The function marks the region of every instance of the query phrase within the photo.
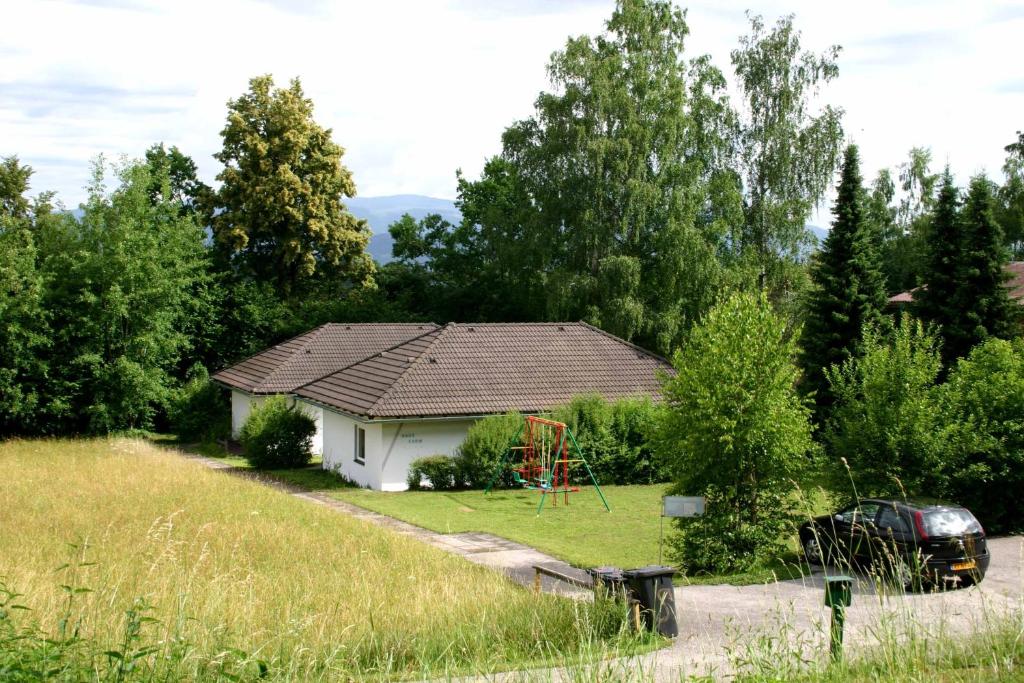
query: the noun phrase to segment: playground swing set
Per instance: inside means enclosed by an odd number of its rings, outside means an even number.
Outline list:
[[[570,469],[581,464],[585,469],[606,510],[610,512],[610,508],[590,467],[571,430],[563,423],[533,416],[526,416],[524,422],[483,493],[490,491],[511,462],[515,463],[511,471],[514,482],[525,489],[538,491],[541,495],[537,510],[539,516],[548,495],[552,495],[552,506],[558,505],[558,494],[562,494],[564,504],[569,505],[569,494],[581,490],[570,481]]]

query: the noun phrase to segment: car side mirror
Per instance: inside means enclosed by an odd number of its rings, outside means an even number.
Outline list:
[[[835,514],[832,518],[836,521],[843,522],[844,520],[843,516],[840,514]]]

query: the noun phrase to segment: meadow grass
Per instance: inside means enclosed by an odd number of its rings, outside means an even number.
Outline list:
[[[5,663],[17,662],[18,648],[43,643],[11,636],[31,632],[56,642],[74,640],[86,667],[105,672],[133,652],[133,669],[167,679],[235,675],[298,679],[336,679],[493,671],[540,662],[603,657],[617,644],[628,650],[636,641],[622,631],[622,611],[610,606],[534,595],[498,575],[410,539],[248,481],[223,475],[139,439],[9,441],[0,445],[0,579],[6,591],[23,594],[0,609],[0,620],[7,629]],[[31,610],[10,610],[18,602]]]

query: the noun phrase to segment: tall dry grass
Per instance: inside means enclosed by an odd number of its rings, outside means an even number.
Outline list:
[[[226,671],[224,661],[233,661],[234,671],[304,679],[492,670],[546,658],[594,652],[619,634],[619,615],[596,605],[533,595],[491,572],[410,539],[253,483],[210,470],[138,439],[9,441],[0,445],[0,578],[32,611],[18,611],[19,626],[50,635],[77,629],[97,670],[110,665],[95,653],[140,651],[139,664],[157,671],[164,661],[173,675],[199,676]]]

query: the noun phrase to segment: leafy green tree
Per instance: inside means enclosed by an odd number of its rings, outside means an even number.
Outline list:
[[[211,213],[214,202],[214,194],[212,189],[198,178],[198,169],[194,161],[173,145],[168,150],[163,143],[156,143],[146,150],[144,160],[151,170],[152,178],[152,185],[149,190],[152,200],[156,203],[167,200],[177,203],[182,213],[193,215],[200,226],[205,227],[209,225],[212,219]]]
[[[1004,232],[1006,243],[1015,259],[1024,258],[1024,132],[1017,131],[1018,139],[1003,149],[1008,153],[1003,168],[1006,180],[1004,184],[999,190],[1000,205],[998,209],[997,217]]]
[[[744,226],[740,244],[742,251],[764,275],[765,285],[775,300],[802,287],[803,272],[796,264],[811,241],[805,226],[813,208],[824,196],[839,164],[842,139],[841,110],[827,105],[814,115],[811,101],[820,88],[838,76],[837,45],[818,55],[801,50],[800,33],[793,27],[793,16],[784,17],[769,31],[760,16],[752,15],[750,34],[741,38],[740,45],[731,55],[745,111],[737,126],[734,141],[743,183]]]
[[[0,160],[0,433],[34,432],[42,428],[46,402],[45,381],[47,370],[47,355],[50,345],[49,317],[44,307],[45,279],[38,266],[38,251],[35,238],[35,227],[39,220],[44,220],[49,210],[44,201],[33,204],[27,195],[32,167],[21,165],[15,156]]]
[[[825,371],[837,402],[825,438],[830,459],[827,470],[837,490],[844,490],[852,481],[859,495],[934,495],[938,481],[938,466],[936,432],[939,426],[934,393],[941,366],[937,338],[920,322],[904,316],[890,337],[876,329],[864,328],[863,354]]]
[[[976,514],[990,533],[1009,533],[1023,529],[1019,513],[1019,496],[1024,487],[1024,341],[1019,337],[1011,341],[990,339],[975,347],[966,358],[960,359],[939,391],[940,412],[943,425],[940,433],[941,451],[942,495],[966,506]]]
[[[927,228],[927,221],[920,220],[929,214],[935,202],[935,193],[940,177],[930,171],[932,156],[931,149],[923,147],[914,147],[909,151],[907,161],[899,166],[899,179],[903,193],[898,210],[898,220],[907,233],[918,232]]]
[[[370,234],[366,223],[355,218],[343,205],[343,198],[356,195],[351,173],[341,163],[343,149],[331,140],[331,130],[322,128],[313,119],[313,103],[305,97],[298,79],[293,80],[288,88],[275,88],[270,75],[251,78],[249,91],[228,104],[228,120],[221,134],[225,145],[214,157],[226,166],[216,178],[223,183],[216,199],[221,210],[213,219],[213,230],[217,241],[237,254],[238,264],[243,272],[291,291],[297,282],[312,275],[322,263],[330,267],[334,273],[357,284],[372,283],[373,265],[365,250]]]
[[[798,335],[787,330],[784,320],[772,310],[765,295],[734,294],[709,312],[672,358],[676,374],[665,379],[663,393],[667,409],[658,436],[658,449],[673,473],[674,492],[707,497],[706,516],[681,524],[682,535],[675,545],[678,557],[686,571],[727,571],[746,568],[778,551],[792,509],[791,493],[813,447],[808,408],[795,389],[798,372],[794,362]]]
[[[812,269],[812,279],[817,287],[812,292],[802,342],[802,359],[805,370],[804,387],[808,392],[815,392],[815,401],[820,411],[827,411],[833,400],[824,370],[859,354],[862,331],[865,325],[877,326],[883,321],[886,298],[878,251],[881,240],[876,237],[876,227],[866,216],[857,146],[851,145],[846,149],[837,198],[833,208],[834,218],[831,229]]]
[[[147,164],[127,164],[118,171],[119,186],[110,194],[105,189],[105,164],[101,158],[96,164],[81,222],[74,222],[60,250],[45,254],[42,266],[49,280],[46,305],[52,316],[54,354],[50,366],[50,382],[55,401],[62,409],[63,420],[54,423],[56,430],[104,432],[121,428],[151,427],[166,404],[182,357],[190,351],[190,338],[185,331],[195,284],[207,275],[208,263],[203,232],[189,217],[181,215],[179,204],[164,197],[155,201],[150,193],[154,180]]]
[[[722,276],[717,254],[726,241],[728,198],[739,204],[736,180],[724,172],[728,138],[722,129],[730,115],[724,95],[724,80],[705,58],[686,62],[682,51],[688,30],[681,11],[664,1],[621,0],[601,36],[572,38],[551,60],[549,69],[554,91],[538,95],[534,115],[509,127],[503,135],[503,154],[489,162],[479,182],[460,181],[460,207],[466,220],[435,235],[429,225],[398,227],[396,253],[426,255],[428,276],[462,301],[462,293],[483,298],[482,312],[486,318],[586,319],[614,333],[664,352],[679,340],[693,319],[710,305]]]

